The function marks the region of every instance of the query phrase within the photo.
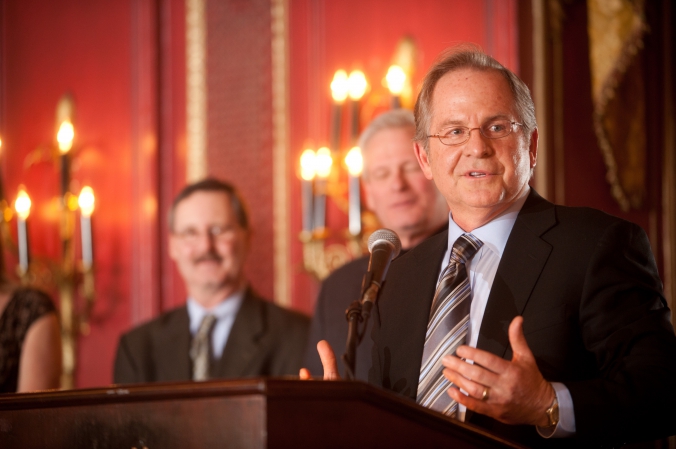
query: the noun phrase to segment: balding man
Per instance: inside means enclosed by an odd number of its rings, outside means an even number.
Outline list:
[[[480,426],[531,447],[620,445],[628,441],[653,439],[676,433],[676,339],[655,262],[646,234],[639,226],[593,209],[557,206],[540,197],[528,184],[537,159],[538,133],[533,104],[528,88],[516,75],[489,56],[474,48],[460,48],[443,55],[426,75],[416,105],[415,153],[426,177],[434,181],[451,209],[448,230],[431,238],[392,263],[380,297],[374,308],[374,349],[370,380],[436,411]]]

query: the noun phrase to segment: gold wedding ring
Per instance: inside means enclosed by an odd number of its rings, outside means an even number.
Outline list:
[[[486,386],[485,386],[483,390],[481,400],[483,401],[487,401],[489,397],[489,392],[490,388]]]

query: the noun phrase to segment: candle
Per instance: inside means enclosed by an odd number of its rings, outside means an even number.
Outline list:
[[[57,140],[59,149],[61,156],[61,192],[65,199],[65,194],[69,191],[70,175],[70,163],[69,152],[72,147],[74,138],[74,128],[72,124],[69,120],[64,120],[61,124],[57,133]]]
[[[331,150],[335,151],[339,151],[341,125],[343,106],[344,102],[348,95],[348,77],[345,70],[337,70],[330,85],[333,101],[331,127],[331,141],[330,139]]]
[[[327,179],[331,172],[332,160],[331,152],[327,147],[323,147],[317,150],[315,157],[316,185],[316,192],[314,206],[314,230],[322,232],[325,227],[326,221],[326,199]]]
[[[31,203],[30,198],[24,189],[21,186],[15,202],[15,208],[17,215],[17,225],[19,254],[19,264],[20,272],[22,276],[28,271],[29,261],[29,245],[27,229],[27,220],[30,213]]]
[[[352,101],[351,122],[351,134],[352,144],[357,141],[359,134],[359,102],[364,95],[368,86],[364,73],[356,69],[355,71],[351,72],[348,81],[348,90],[349,96]]]
[[[300,159],[301,175],[302,226],[302,230],[306,232],[312,232],[313,192],[313,180],[315,176],[315,152],[310,149],[306,149],[302,154]]]
[[[81,213],[81,232],[82,254],[82,262],[85,270],[91,267],[93,263],[93,245],[92,234],[91,217],[93,213],[95,202],[95,198],[94,193],[91,187],[85,185],[82,189],[78,198],[78,203]]]
[[[359,147],[353,147],[346,156],[345,161],[349,175],[349,206],[348,211],[349,223],[348,228],[351,235],[356,236],[361,233],[361,212],[360,189],[360,178],[363,167],[363,159]]]
[[[400,66],[396,65],[393,65],[389,67],[386,77],[386,82],[392,97],[392,109],[397,109],[401,107],[401,102],[400,98],[405,86],[406,78],[406,74]]]

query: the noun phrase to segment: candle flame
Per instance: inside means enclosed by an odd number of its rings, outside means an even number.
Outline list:
[[[347,97],[348,93],[348,78],[347,74],[345,70],[339,70],[335,72],[332,82],[330,86],[331,87],[332,95],[333,100],[341,104]]]
[[[302,154],[300,160],[301,173],[301,177],[303,180],[310,181],[315,177],[316,167],[316,157],[315,152],[311,149],[306,149]]]
[[[78,198],[78,204],[80,208],[82,215],[86,217],[90,217],[94,210],[95,203],[95,199],[94,192],[92,188],[88,186],[84,186],[81,191]]]
[[[68,120],[64,120],[61,124],[57,133],[57,140],[60,152],[63,154],[67,153],[72,147],[73,142],[74,138],[74,128],[72,123]]]
[[[356,101],[361,99],[365,93],[368,85],[364,72],[357,70],[351,72],[348,81],[349,91],[349,95],[351,99]]]
[[[326,179],[329,175],[331,171],[332,159],[330,150],[326,147],[323,147],[317,150],[315,161],[316,173],[319,178]]]
[[[363,160],[360,148],[355,146],[348,152],[345,158],[345,162],[347,166],[349,172],[351,176],[356,177],[360,176],[362,172],[363,168]]]
[[[20,188],[15,201],[15,209],[20,219],[25,220],[27,219],[30,213],[31,204],[31,200],[26,191],[22,188]]]
[[[405,84],[406,78],[406,74],[400,66],[396,65],[393,65],[389,67],[386,77],[387,86],[390,91],[392,95],[400,95],[403,91]]]

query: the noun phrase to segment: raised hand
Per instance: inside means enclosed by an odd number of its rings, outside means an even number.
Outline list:
[[[339,380],[340,378],[338,371],[335,354],[329,343],[325,340],[322,340],[317,343],[317,348],[323,367],[324,374],[323,377],[324,380]],[[301,368],[299,374],[300,380],[309,380],[311,377],[311,373],[305,368]]]
[[[513,353],[512,361],[508,361],[482,350],[466,346],[460,346],[457,351],[457,356],[448,355],[441,361],[445,367],[444,376],[456,386],[448,389],[448,394],[459,403],[474,411],[491,417],[507,424],[527,424],[547,426],[549,422],[545,410],[549,408],[555,397],[554,389],[542,376],[523,334],[523,318],[518,316],[511,322],[508,333]],[[468,395],[463,394],[458,388],[466,391]],[[464,360],[474,360],[473,365]]]

